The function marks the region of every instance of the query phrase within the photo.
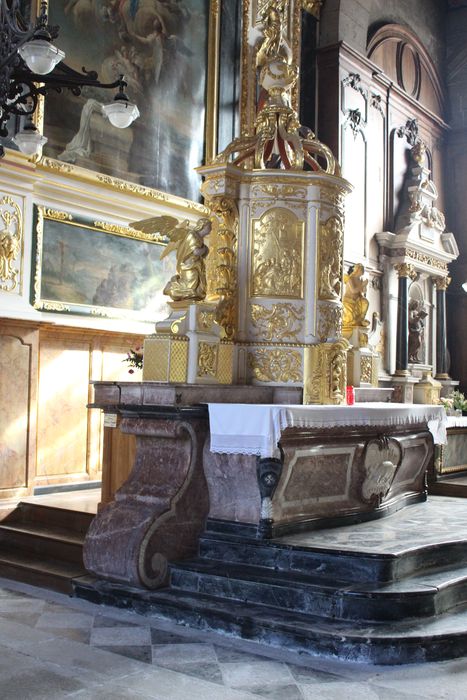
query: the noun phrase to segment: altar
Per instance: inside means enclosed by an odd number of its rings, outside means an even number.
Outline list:
[[[426,500],[426,473],[433,461],[433,444],[445,441],[445,410],[437,405],[358,404],[353,406],[306,406],[282,403],[285,395],[278,390],[275,404],[273,388],[167,385],[150,382],[139,384],[97,382],[93,406],[104,411],[106,424],[119,426],[109,429],[136,436],[136,458],[126,481],[115,494],[115,499],[100,510],[88,532],[84,550],[86,569],[100,577],[154,589],[168,584],[170,564],[194,556],[206,524],[230,535],[263,540],[308,529],[355,523],[384,516],[409,504]]]

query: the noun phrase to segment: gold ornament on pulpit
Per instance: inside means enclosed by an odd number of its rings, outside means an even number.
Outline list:
[[[169,242],[160,256],[161,260],[172,252],[176,251],[176,274],[172,277],[164,288],[163,293],[171,297],[172,301],[202,301],[206,295],[206,278],[205,259],[209,251],[203,240],[211,231],[212,224],[210,219],[206,217],[200,218],[194,227],[187,219],[180,224],[176,218],[169,216],[160,216],[132,223],[131,226],[146,233],[161,233],[167,235]]]
[[[368,283],[368,279],[364,278],[364,268],[362,264],[357,264],[350,268],[348,274],[344,274],[344,286],[345,284],[343,299],[344,310],[343,315],[343,333],[344,337],[349,338],[354,328],[365,328],[370,325],[369,321],[365,318],[368,311],[369,303],[366,294]]]

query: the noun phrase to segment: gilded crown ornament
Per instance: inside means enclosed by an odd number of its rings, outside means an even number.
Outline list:
[[[231,162],[236,165],[245,165],[252,158],[254,168],[261,169],[282,167],[286,169],[297,170],[309,169],[333,175],[339,175],[339,166],[330,149],[318,140],[310,129],[301,125],[296,112],[291,105],[291,91],[298,78],[299,69],[292,61],[292,53],[284,35],[285,15],[288,9],[289,0],[270,0],[261,6],[259,16],[263,30],[263,37],[257,52],[256,66],[259,71],[259,95],[257,112],[254,128],[255,133],[236,138],[215,158],[214,163],[224,163]]]

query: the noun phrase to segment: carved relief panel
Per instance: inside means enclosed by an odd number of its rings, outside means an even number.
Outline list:
[[[22,282],[21,278],[22,266],[23,240],[23,220],[21,207],[22,203],[20,198],[5,194],[0,197],[0,290],[20,294]]]
[[[251,296],[281,297],[298,299],[303,298],[303,272],[304,222],[288,209],[278,207],[267,210],[260,218],[252,221],[252,250],[250,289]]]

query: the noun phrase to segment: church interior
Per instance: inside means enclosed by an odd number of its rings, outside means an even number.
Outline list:
[[[0,659],[2,698],[99,698],[154,700],[285,700],[467,698],[467,296],[467,51],[467,0],[35,0],[0,0]]]

